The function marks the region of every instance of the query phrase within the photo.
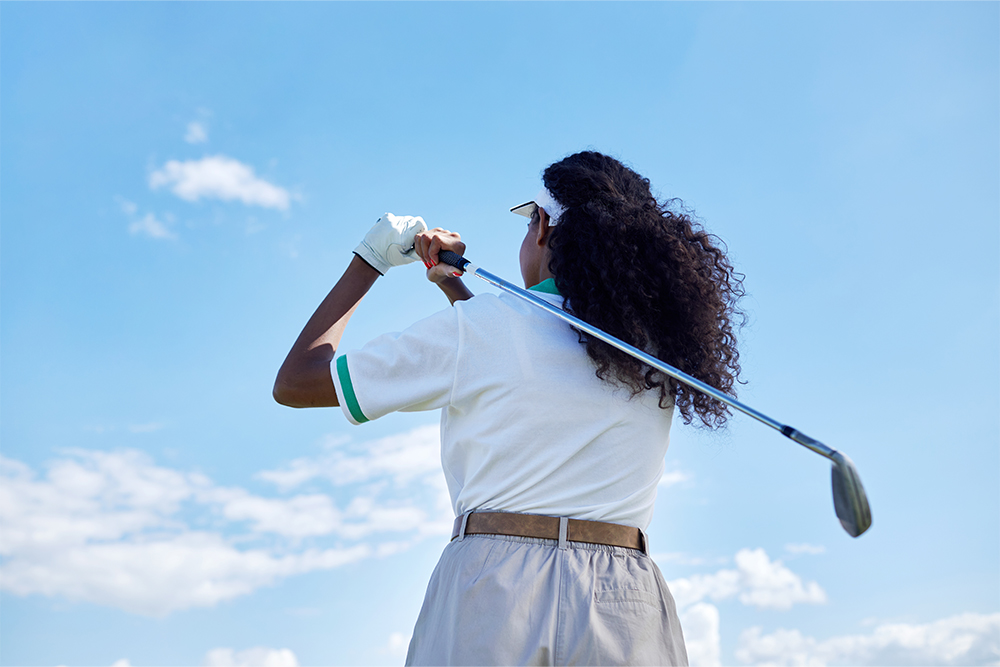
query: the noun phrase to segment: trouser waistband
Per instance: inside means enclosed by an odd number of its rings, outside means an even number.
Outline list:
[[[468,535],[489,534],[558,540],[560,548],[565,548],[568,541],[623,547],[641,550],[648,556],[648,544],[645,534],[639,528],[610,523],[540,515],[507,512],[473,511],[464,514],[456,518],[453,529],[452,540]]]

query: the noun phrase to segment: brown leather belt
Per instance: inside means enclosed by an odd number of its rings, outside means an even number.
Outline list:
[[[474,512],[468,515],[465,531],[466,535],[491,534],[559,540],[560,517],[504,512]],[[567,541],[571,541],[631,548],[645,551],[643,535],[638,528],[610,523],[573,519],[567,519]],[[460,535],[463,515],[455,519],[452,541]]]

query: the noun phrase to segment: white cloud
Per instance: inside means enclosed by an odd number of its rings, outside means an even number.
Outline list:
[[[389,636],[387,645],[379,652],[395,656],[405,657],[408,651],[410,636],[400,632],[392,632]]]
[[[820,555],[826,552],[826,548],[821,545],[814,545],[803,543],[801,544],[786,544],[785,549],[789,554],[798,555],[804,554],[809,555]]]
[[[337,486],[358,484],[369,491],[359,493],[344,510],[338,530],[345,538],[358,539],[373,533],[392,531],[415,531],[420,535],[443,535],[449,533],[454,515],[449,494],[440,466],[440,443],[439,426],[434,424],[360,445],[339,441],[328,441],[326,454],[314,458],[306,457],[295,459],[282,469],[259,472],[256,477],[274,484],[286,491],[310,482],[322,482]]]
[[[667,582],[678,608],[690,664],[694,666],[714,667],[721,664],[720,616],[718,608],[704,600],[720,601],[735,598],[745,605],[774,609],[787,609],[797,603],[826,603],[826,594],[816,582],[807,583],[777,560],[772,561],[763,549],[741,549],[735,556],[736,569],[722,568],[711,574],[700,574]],[[704,565],[708,559],[690,557],[681,553],[654,554],[654,559],[681,563],[688,565]]]
[[[33,472],[21,463],[0,457],[0,473],[4,482],[0,487],[0,516],[3,526],[0,554],[14,558],[5,564],[4,586],[13,583],[8,568],[14,567],[19,556],[42,558],[93,541],[117,540],[129,533],[145,529],[168,527],[168,516],[179,509],[179,503],[189,496],[195,477],[148,465],[142,454],[135,452],[108,453],[70,451],[72,458],[58,460],[50,466],[47,481],[35,480]]]
[[[326,535],[337,532],[341,525],[341,515],[329,496],[318,494],[302,495],[287,499],[278,499],[255,496],[241,489],[229,488],[218,488],[201,494],[201,500],[219,504],[224,516],[232,521],[251,521],[256,532],[268,532],[290,537],[300,537]]]
[[[251,167],[225,155],[216,155],[182,162],[175,160],[168,161],[162,168],[153,172],[149,178],[149,185],[153,190],[166,186],[179,197],[187,201],[196,201],[205,198],[227,201],[239,200],[248,205],[285,210],[289,207],[291,196],[287,190],[257,177]]]
[[[817,582],[804,583],[800,577],[788,569],[779,560],[771,561],[763,549],[742,549],[735,555],[736,569],[722,569],[713,574],[697,575],[668,582],[679,607],[683,608],[708,598],[717,601],[736,597],[744,604],[762,608],[787,609],[797,603],[826,603],[826,594]]]
[[[389,476],[395,484],[404,484],[430,473],[437,474],[440,470],[440,428],[436,424],[416,428],[405,433],[390,436],[359,446],[341,441],[330,441],[327,446],[329,453],[318,458],[297,458],[283,469],[258,473],[257,477],[273,483],[283,489],[289,489],[319,477],[336,485],[363,482],[379,477]]]
[[[259,587],[272,584],[279,579],[316,570],[331,569],[370,556],[370,550],[364,545],[343,549],[312,550],[299,554],[277,556],[264,549],[239,550],[219,535],[201,532],[188,532],[178,535],[140,540],[84,544],[67,550],[37,554],[34,560],[15,558],[5,563],[3,588],[17,595],[39,594],[104,604],[142,615],[162,616],[181,609],[212,606],[220,602],[250,593]]]
[[[208,141],[208,136],[207,127],[201,122],[197,121],[193,121],[188,124],[185,136],[184,141],[191,144],[203,143]]]
[[[721,665],[720,658],[719,610],[713,605],[705,603],[698,603],[693,605],[683,612],[680,616],[689,663],[693,667],[717,667]]]
[[[414,457],[425,450],[427,438],[436,434],[436,426],[358,446],[340,443],[324,462],[340,461],[348,465],[345,483],[334,484],[353,498],[340,508],[326,493],[313,492],[284,497],[263,497],[238,487],[220,487],[203,475],[157,466],[143,452],[70,450],[48,465],[44,476],[18,461],[0,457],[0,554],[4,559],[0,587],[16,595],[40,594],[109,605],[135,613],[157,616],[192,607],[205,607],[246,594],[290,576],[336,567],[365,558],[386,556],[404,551],[428,536],[446,534],[450,529],[451,507],[441,470],[425,473]],[[392,454],[411,464],[407,471],[385,459]],[[319,481],[329,482],[332,472],[317,464],[323,475]]]
[[[185,502],[218,503],[225,510],[231,502],[247,501],[249,494],[213,487],[208,478],[154,466],[142,452],[70,451],[71,457],[53,462],[44,481],[36,479],[30,468],[16,461],[0,458],[0,519],[3,529],[0,552],[4,557],[2,588],[18,595],[41,594],[110,605],[136,613],[156,616],[191,607],[210,606],[295,574],[336,567],[372,555],[369,544],[343,548],[311,549],[289,554],[277,554],[265,548],[238,549],[220,534],[191,529],[177,517]],[[279,530],[266,522],[269,516],[257,517],[257,530],[301,534],[305,516],[316,510],[309,497],[270,501],[288,506],[271,511],[288,524]]]
[[[121,209],[125,214],[130,216],[135,214],[138,210],[138,206],[134,203],[123,198],[117,195],[115,198]]]
[[[141,219],[134,221],[129,225],[129,232],[133,235],[144,235],[157,240],[170,240],[176,238],[176,235],[171,232],[164,223],[157,219],[152,213],[149,213]]]
[[[208,651],[203,661],[205,667],[298,667],[299,663],[294,653],[289,649],[273,649],[262,647],[255,647],[250,649],[237,652],[230,648],[218,648]]]
[[[688,481],[692,478],[691,474],[678,470],[666,472],[665,471],[658,484],[658,485],[664,487],[668,487]]]
[[[865,665],[1000,665],[1000,613],[986,615],[967,613],[924,624],[881,624],[869,634],[840,636],[821,641],[801,634],[798,630],[781,629],[765,636],[759,627],[750,628],[741,634],[735,657],[743,663],[775,665],[803,665],[818,666],[830,664]]]
[[[149,423],[128,425],[128,430],[133,433],[151,433],[160,430],[165,427],[163,423],[155,422],[151,422]]]

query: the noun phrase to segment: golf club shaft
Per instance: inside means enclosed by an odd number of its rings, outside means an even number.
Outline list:
[[[460,255],[449,251],[440,251],[439,256],[440,261],[472,274],[501,289],[525,300],[547,311],[578,329],[642,361],[672,378],[740,411],[780,432],[791,440],[836,463],[836,451],[789,426],[781,423],[711,386],[664,362],[577,318],[528,290],[517,286],[481,268]]]

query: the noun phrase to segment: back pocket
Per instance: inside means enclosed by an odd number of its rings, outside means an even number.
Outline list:
[[[638,603],[647,606],[656,611],[661,611],[662,605],[659,596],[644,590],[636,588],[618,588],[599,591],[595,591],[595,603],[598,605],[609,605],[625,603]]]

